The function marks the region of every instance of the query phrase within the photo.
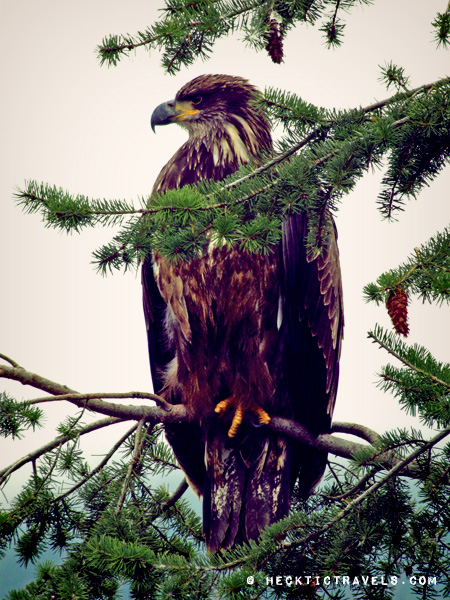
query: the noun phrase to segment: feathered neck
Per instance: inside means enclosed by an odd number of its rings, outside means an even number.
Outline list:
[[[225,118],[219,118],[192,123],[184,124],[189,133],[189,138],[164,167],[158,177],[153,188],[153,193],[159,193],[189,184],[195,184],[202,180],[212,179],[216,181],[220,180],[231,174],[244,164],[249,163],[258,164],[262,155],[269,153],[272,149],[272,143],[269,124],[263,115],[257,110],[242,110],[227,114]]]

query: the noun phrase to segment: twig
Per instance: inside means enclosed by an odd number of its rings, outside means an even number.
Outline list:
[[[165,401],[162,397],[152,393],[140,392],[114,393],[100,393],[94,393],[82,394],[76,393],[56,395],[49,397],[38,398],[27,401],[30,404],[34,404],[57,401],[76,400],[108,399],[147,399],[152,400],[162,407],[166,410],[170,410],[172,405]]]
[[[143,427],[145,423],[145,419],[141,419],[138,424],[135,436],[135,442],[133,456],[130,462],[128,470],[125,478],[120,496],[117,505],[115,514],[119,515],[124,503],[128,486],[133,472],[134,467],[140,456],[142,448],[141,443],[141,436]]]
[[[351,489],[346,492],[344,492],[340,495],[336,496],[331,496],[322,494],[320,495],[328,500],[335,501],[343,500],[352,495],[356,491],[363,487],[368,481],[374,477],[374,473],[371,472],[364,475]],[[338,480],[339,486],[340,484]],[[342,485],[341,488],[342,490]]]
[[[178,487],[168,499],[159,506],[162,512],[169,510],[183,495],[189,487],[187,481],[184,477]]]

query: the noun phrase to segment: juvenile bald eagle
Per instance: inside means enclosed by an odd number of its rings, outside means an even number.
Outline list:
[[[307,426],[313,434],[328,432],[336,395],[343,322],[339,260],[334,227],[330,219],[329,243],[323,253],[310,256],[305,247],[308,225],[305,215],[293,214],[283,224],[282,241],[266,256],[224,246],[207,246],[203,255],[189,262],[171,263],[157,253],[143,264],[143,290],[152,377],[155,391],[173,403],[184,403],[190,413],[191,423],[166,426],[166,435],[193,489],[203,497],[203,527],[208,549],[213,551],[258,538],[265,527],[288,515],[291,491],[297,479],[300,493],[306,498],[323,474],[327,454],[294,442],[270,431],[265,425],[272,415],[287,416]],[[272,150],[269,125],[261,109],[254,104],[259,92],[243,78],[223,75],[203,75],[181,87],[174,100],[159,105],[152,114],[151,126],[180,123],[190,136],[158,175],[152,194],[208,179],[219,181],[246,163],[258,164],[261,154]]]

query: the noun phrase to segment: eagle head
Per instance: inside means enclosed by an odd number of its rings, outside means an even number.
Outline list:
[[[230,128],[235,128],[248,146],[253,146],[250,153],[255,155],[271,149],[270,127],[263,110],[258,101],[261,95],[259,91],[245,79],[237,76],[210,74],[197,77],[183,86],[178,92],[174,99],[160,104],[154,111],[151,117],[151,126],[154,132],[156,125],[165,125],[171,123],[177,123],[187,129],[190,137],[204,137],[212,131],[221,132],[226,131],[230,132]]]

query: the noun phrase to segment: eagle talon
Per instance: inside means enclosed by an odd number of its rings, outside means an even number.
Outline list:
[[[267,412],[260,406],[256,404],[251,404],[250,409],[258,418],[258,423],[261,424],[266,424],[266,425],[270,422],[271,418]]]
[[[232,398],[228,398],[226,399],[221,401],[216,405],[215,409],[214,409],[216,413],[220,414],[224,414],[229,408],[233,406],[233,400]]]
[[[224,414],[229,408],[234,408],[235,410],[231,425],[228,432],[228,436],[231,438],[235,437],[245,415],[245,411],[241,403],[233,397],[229,397],[219,402],[215,408],[215,412],[219,414]],[[252,403],[248,409],[257,416],[259,425],[261,425],[269,423],[271,419],[267,412],[262,407],[256,403]]]
[[[231,438],[235,437],[236,434],[243,419],[245,412],[241,404],[238,404],[229,430],[227,435]]]

